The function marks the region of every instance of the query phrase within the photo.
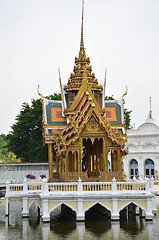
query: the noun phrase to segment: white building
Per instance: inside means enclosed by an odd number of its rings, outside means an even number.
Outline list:
[[[136,129],[129,130],[127,135],[128,137],[128,141],[129,151],[128,155],[124,158],[123,162],[124,166],[124,171],[126,175],[126,179],[132,179],[134,176],[142,178],[148,177],[149,178],[153,177],[158,178],[159,168],[159,128],[156,121],[152,118],[151,109],[148,117],[145,122],[145,123],[142,124]]]

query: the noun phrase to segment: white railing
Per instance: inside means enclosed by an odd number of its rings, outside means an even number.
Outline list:
[[[51,192],[58,191],[67,192],[65,191],[71,192],[78,191],[78,184],[77,182],[73,182],[67,183],[68,182],[64,183],[49,183],[48,186],[47,191]]]
[[[23,184],[11,184],[7,183],[6,186],[6,196],[15,195],[19,195],[35,193],[47,195],[45,194],[64,194],[66,191],[68,195],[73,193],[80,194],[91,194],[99,192],[108,193],[123,193],[121,192],[133,193],[138,192],[149,193],[154,190],[154,180],[145,179],[144,181],[140,181],[136,182],[137,181],[127,182],[116,182],[116,178],[113,178],[112,182],[84,182],[79,178],[78,182],[65,182],[47,183],[47,180],[30,180],[28,181],[25,179]]]

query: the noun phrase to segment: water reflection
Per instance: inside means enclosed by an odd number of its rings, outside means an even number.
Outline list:
[[[111,220],[109,219],[106,221],[86,221],[85,224],[85,230],[90,232],[93,233],[94,236],[100,236],[104,234],[109,230],[111,229]]]
[[[122,219],[120,222],[120,228],[122,229],[129,234],[131,235],[129,236],[135,236],[139,234],[140,233],[145,230],[145,221],[144,219],[139,217],[140,216],[130,216],[128,220],[126,219]]]
[[[50,223],[50,232],[56,235],[61,237],[65,237],[72,234],[72,232],[76,230],[76,222],[74,221],[75,222],[71,221],[67,221],[69,222],[60,222]]]
[[[40,222],[38,225],[34,223],[28,219],[23,219],[20,227],[20,223],[16,226],[9,225],[9,219],[6,217],[5,225],[0,223],[0,232],[1,236],[5,235],[6,239],[22,239],[26,240],[31,239],[43,239],[47,240],[51,237],[57,239],[116,239],[125,239],[129,236],[129,239],[141,239],[137,237],[141,237],[143,239],[156,239],[153,237],[155,233],[153,229],[154,229],[154,224],[148,222],[142,225],[145,227],[134,229],[137,225],[132,222],[123,223],[119,222],[112,222],[108,221],[108,222],[103,221],[93,222],[68,222],[48,223],[44,223]],[[4,226],[6,227],[4,231]],[[156,234],[157,237],[157,231]]]

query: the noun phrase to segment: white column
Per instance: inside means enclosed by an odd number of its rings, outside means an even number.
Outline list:
[[[83,199],[78,199],[78,208],[77,217],[77,221],[84,221],[85,218],[83,210]]]
[[[9,194],[9,181],[7,179],[6,186],[6,195]]]
[[[9,218],[7,217],[5,217],[5,238],[8,239],[8,232]]]
[[[140,166],[140,170],[139,175],[144,179],[145,176],[145,172],[143,160],[142,159]]]
[[[83,240],[83,234],[85,231],[85,223],[83,222],[78,222],[77,225],[76,230],[78,233],[78,240]]]
[[[154,236],[154,231],[153,227],[154,227],[152,222],[148,222],[146,225],[147,230],[148,234],[148,239],[152,239],[153,234]]]
[[[9,198],[7,196],[5,199],[5,216],[8,216],[9,214],[9,200],[8,202]]]
[[[151,193],[154,189],[154,178],[152,176],[151,181]]]
[[[41,239],[48,240],[49,239],[50,225],[49,223],[46,223],[42,225],[42,236],[43,238]]]
[[[23,223],[22,221],[23,225],[23,240],[27,240],[28,239],[27,236],[27,231],[28,223],[28,219],[23,219]]]
[[[127,156],[123,159],[124,165],[124,172],[126,175],[126,179],[130,179],[130,175],[129,166],[129,158],[128,160]]]
[[[146,179],[146,194],[149,194],[150,192],[150,180],[148,179]]]
[[[119,228],[120,230],[119,222],[113,222],[112,225],[113,234],[113,238],[114,240],[118,240],[119,238]]]
[[[29,211],[27,206],[27,202],[28,198],[26,197],[24,197],[23,200],[23,205],[22,216],[24,217],[28,217],[29,215]]]
[[[156,204],[156,196],[154,195],[152,199],[152,213],[155,215],[157,215],[158,209],[157,211]]]
[[[153,220],[152,206],[152,198],[147,198],[147,209],[145,219],[148,220]]]
[[[42,205],[43,213],[42,218],[43,222],[49,222],[50,220],[50,216],[48,212],[48,199],[42,199]]]
[[[143,161],[141,157],[140,159],[136,159],[138,162],[138,169],[139,177],[144,178],[143,172],[144,174],[143,168],[143,164],[142,163]]]
[[[28,192],[27,185],[27,179],[25,178],[23,182],[23,193],[27,193]]]
[[[117,194],[117,186],[115,177],[113,177],[112,182],[112,192],[113,194]]]
[[[44,178],[42,181],[42,194],[47,195],[48,193],[48,188],[47,179]]]
[[[113,204],[113,209],[111,219],[114,220],[119,220],[119,216],[118,207],[118,203],[117,198],[113,198],[112,200]]]
[[[83,191],[82,186],[82,181],[80,177],[78,180],[78,194],[82,194]]]

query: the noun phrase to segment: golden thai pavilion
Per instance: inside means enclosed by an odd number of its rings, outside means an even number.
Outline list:
[[[128,153],[128,148],[125,146],[126,142],[126,133],[124,113],[124,94],[119,101],[113,100],[105,101],[105,86],[99,85],[90,65],[90,59],[86,56],[86,52],[84,47],[83,30],[83,8],[82,11],[81,38],[78,58],[75,58],[75,65],[68,81],[67,85],[63,86],[60,78],[60,82],[62,101],[50,100],[42,97],[43,107],[43,136],[44,144],[48,144],[49,177],[49,181],[76,181],[80,178],[84,181],[106,181],[111,180],[114,176],[118,181],[123,180],[122,167],[122,157]],[[53,163],[55,166],[56,171],[53,171]]]

